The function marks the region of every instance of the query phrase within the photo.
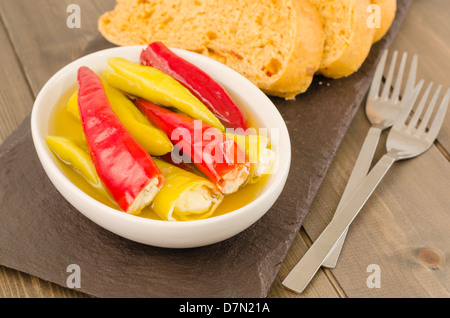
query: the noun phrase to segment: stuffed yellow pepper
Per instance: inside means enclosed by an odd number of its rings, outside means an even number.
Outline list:
[[[152,204],[152,210],[160,217],[165,220],[172,221],[184,221],[204,219],[211,216],[223,199],[223,196],[213,183],[207,179],[193,173],[184,170],[166,162],[160,159],[154,159],[155,163],[165,177],[166,182],[160,191],[156,196]]]
[[[244,151],[250,162],[250,171],[248,183],[252,184],[258,182],[263,175],[272,174],[275,166],[276,159],[276,155],[274,151],[270,149],[270,139],[261,135],[245,135],[226,133],[227,137],[233,139],[243,151]]]

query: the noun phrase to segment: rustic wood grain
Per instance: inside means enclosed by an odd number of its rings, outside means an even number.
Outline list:
[[[62,288],[61,286],[47,282],[38,278],[0,265],[0,298],[86,298],[87,296],[74,290],[66,288]]]
[[[33,97],[23,73],[21,66],[11,45],[7,34],[2,23],[0,23],[0,43],[2,43],[2,48],[0,51],[0,59],[2,67],[2,85],[0,85],[0,143],[17,127],[31,110],[33,101]]]
[[[97,18],[104,12],[113,8],[115,0],[76,1],[81,10],[81,29],[69,29],[66,23],[69,16],[67,6],[75,1],[67,0],[52,1],[44,0],[36,0],[32,2],[26,0],[8,1],[0,1],[0,13],[28,80],[35,96],[50,77],[63,66],[79,57],[87,43],[97,34]]]

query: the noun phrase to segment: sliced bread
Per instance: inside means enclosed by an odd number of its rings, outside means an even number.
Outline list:
[[[396,15],[397,7],[397,0],[371,0],[372,4],[378,5],[380,10],[380,25],[376,28],[373,43],[378,42],[388,31],[393,22]]]
[[[146,44],[156,41],[161,41],[170,47],[185,49],[199,53],[220,61],[243,75],[268,94],[290,99],[307,90],[321,63],[325,37],[318,10],[307,0],[194,0],[190,1],[174,0],[118,0],[114,10],[101,16],[98,24],[99,30],[106,39],[118,46]]]
[[[367,22],[370,14],[368,8],[371,3],[370,0],[309,0],[314,3],[320,14],[326,35],[324,52],[323,57],[319,71],[321,75],[331,78],[339,78],[349,76],[358,70],[369,54],[373,41],[375,30],[374,28],[370,28]]]

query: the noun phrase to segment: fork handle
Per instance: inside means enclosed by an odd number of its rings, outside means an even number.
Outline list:
[[[302,258],[284,280],[282,284],[287,288],[297,293],[301,293],[306,287],[321,266],[321,265],[335,247],[347,228],[352,222],[385,175],[396,159],[386,153],[378,162],[368,175],[367,175],[359,186],[338,212],[339,213],[329,224]]]
[[[378,145],[383,128],[380,126],[373,125],[369,130],[366,137],[351,174],[334,216],[335,218],[338,214],[337,211],[339,211],[364,178],[367,176],[375,152]],[[336,266],[348,229],[346,229],[345,232],[337,245],[322,265],[329,268],[333,268]]]

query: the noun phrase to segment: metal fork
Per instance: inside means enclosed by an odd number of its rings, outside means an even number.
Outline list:
[[[392,126],[401,113],[403,104],[400,100],[400,96],[407,59],[407,52],[403,53],[399,66],[392,92],[392,94],[390,94],[397,62],[398,52],[394,50],[384,84],[382,91],[381,86],[388,55],[388,50],[385,50],[377,66],[366,102],[366,115],[372,126],[369,130],[366,138],[364,142],[336,211],[339,211],[342,206],[367,174],[369,169],[382,132]],[[401,95],[405,96],[411,93],[415,85],[418,61],[417,55],[414,55],[411,63],[407,80],[404,91]],[[336,247],[322,265],[329,268],[335,268],[346,236],[347,229]]]
[[[432,146],[441,128],[450,99],[450,88],[446,93],[443,99],[431,125],[427,128],[440,92],[441,85],[436,91],[428,106],[424,116],[420,119],[426,104],[433,84],[431,83],[426,90],[419,104],[413,113],[412,118],[407,121],[425,81],[421,80],[412,94],[408,96],[405,109],[395,122],[389,133],[386,144],[387,152],[378,162],[371,171],[363,180],[355,191],[338,212],[338,216],[333,219],[299,262],[285,279],[283,285],[294,292],[301,293],[307,285],[330,253],[335,247],[347,228],[352,222],[394,162],[415,157],[423,153]]]

